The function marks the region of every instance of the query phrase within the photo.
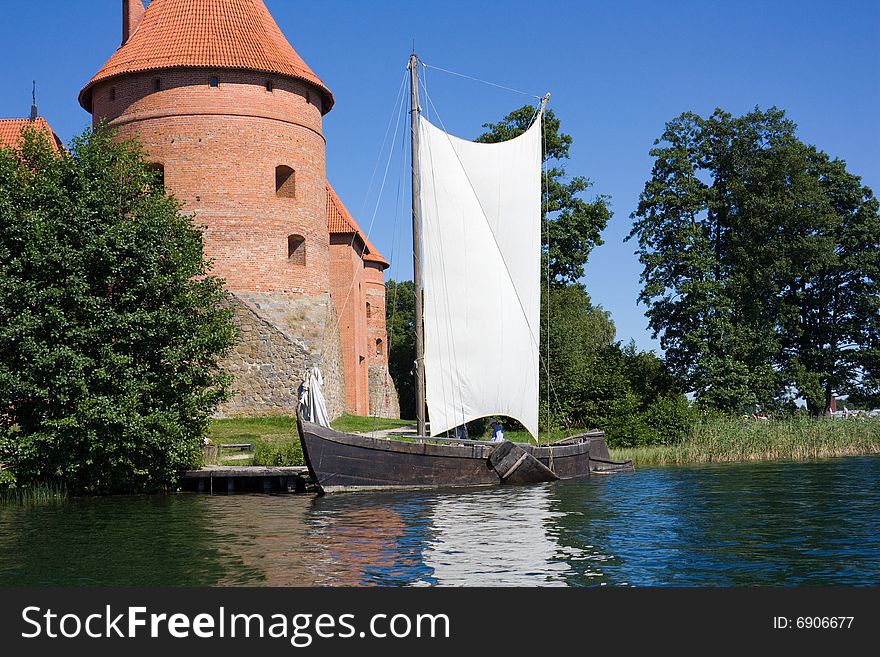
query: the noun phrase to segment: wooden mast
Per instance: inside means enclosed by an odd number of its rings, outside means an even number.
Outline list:
[[[416,402],[417,435],[426,436],[425,407],[424,343],[423,324],[423,309],[421,267],[421,232],[419,206],[419,133],[418,129],[419,113],[418,88],[418,56],[413,52],[409,61],[411,96],[411,151],[412,173],[412,227],[413,249],[413,274],[415,305],[415,316],[416,378],[415,382]]]

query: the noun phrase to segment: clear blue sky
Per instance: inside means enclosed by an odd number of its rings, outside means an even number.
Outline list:
[[[542,2],[511,0],[413,2],[265,0],[268,7],[295,49],[334,92],[337,105],[325,118],[328,178],[366,231],[369,226],[387,156],[379,154],[412,43],[425,62],[536,94],[552,92],[551,106],[574,141],[567,170],[594,180],[593,192],[609,195],[615,215],[603,236],[606,243],[590,256],[585,283],[594,300],[612,313],[620,339],[634,338],[641,348],[659,348],[648,332],[643,307],[636,306],[640,269],[632,244],[621,241],[630,230],[630,215],[652,167],[648,152],[666,122],[686,110],[708,115],[716,106],[738,115],[756,107],[782,107],[799,126],[799,137],[848,162],[849,169],[880,193],[880,2],[874,0],[603,1]],[[89,125],[90,117],[75,102],[79,90],[118,46],[120,38],[120,0],[3,0],[0,118],[29,114],[32,78],[38,81],[38,107],[65,142]],[[481,123],[497,120],[529,99],[509,92],[428,70],[429,92],[447,129],[469,139],[481,133]],[[392,159],[384,196],[371,233],[372,242],[393,262],[390,277],[411,277],[408,217],[394,217],[400,166]],[[372,193],[367,194],[376,163],[380,163]]]

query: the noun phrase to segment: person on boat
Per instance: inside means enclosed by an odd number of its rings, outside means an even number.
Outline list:
[[[454,428],[454,435],[455,439],[460,440],[468,440],[469,436],[467,426],[464,422],[463,424],[459,425]]]
[[[497,418],[493,418],[491,423],[492,431],[492,442],[502,442],[506,439],[504,437],[503,426]]]

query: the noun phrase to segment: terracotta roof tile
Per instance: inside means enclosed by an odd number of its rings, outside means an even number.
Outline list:
[[[12,147],[16,147],[20,137],[21,130],[24,126],[32,124],[29,118],[14,118],[12,119],[0,119],[0,146]],[[50,143],[56,152],[60,152],[63,148],[63,144],[43,117],[38,117],[33,124],[37,130],[47,133],[50,137]]]
[[[328,182],[326,186],[326,204],[328,231],[332,234],[356,234],[366,246],[361,258],[365,261],[378,263],[386,268],[390,265],[367,238]]]
[[[93,85],[102,80],[133,72],[185,67],[253,70],[301,79],[316,86],[324,96],[323,113],[328,112],[334,103],[332,94],[295,51],[281,32],[262,0],[152,0],[146,10],[140,25],[125,43],[118,49],[80,92],[79,102],[87,111],[91,111]]]

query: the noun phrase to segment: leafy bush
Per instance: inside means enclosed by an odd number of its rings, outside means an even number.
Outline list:
[[[16,477],[10,470],[0,469],[0,495],[1,495],[16,488]]]
[[[646,424],[656,431],[656,439],[652,442],[641,442],[646,445],[652,444],[669,445],[680,443],[688,437],[694,424],[700,417],[699,411],[691,405],[683,395],[660,396],[652,402],[644,413]]]
[[[139,492],[175,488],[180,471],[200,465],[202,439],[216,403],[225,397],[229,378],[218,370],[218,361],[234,341],[231,313],[222,307],[224,296],[221,280],[206,275],[201,234],[146,167],[140,147],[132,142],[116,143],[111,132],[101,127],[74,140],[70,153],[55,154],[43,137],[29,128],[16,151],[0,149],[0,430],[7,436],[0,444],[0,459],[23,486],[55,481],[74,493]]]

